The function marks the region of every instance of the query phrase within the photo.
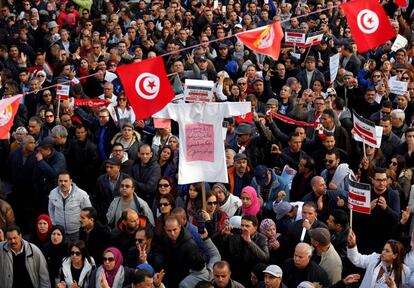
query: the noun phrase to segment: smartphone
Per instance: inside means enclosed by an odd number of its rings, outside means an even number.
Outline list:
[[[240,228],[232,228],[231,231],[232,234],[236,234],[241,235],[243,230]]]
[[[205,232],[205,222],[203,221],[201,221],[197,223],[198,233],[200,234],[204,234]]]

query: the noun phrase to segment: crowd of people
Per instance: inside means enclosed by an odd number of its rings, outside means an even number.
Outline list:
[[[339,1],[327,0],[290,1],[234,0],[141,0],[125,2],[114,0],[2,0],[0,14],[0,99],[23,94],[8,138],[0,141],[0,286],[5,288],[168,287],[270,288],[345,287],[414,287],[414,243],[412,213],[414,209],[414,69],[413,64],[414,48],[413,0],[404,9],[387,0],[381,2],[396,33],[407,39],[407,46],[392,49],[394,38],[366,53],[359,54]],[[117,67],[162,56],[173,90],[179,95],[186,79],[215,81],[213,102],[250,102],[252,111],[248,115],[223,119],[228,183],[197,183],[178,185],[178,164],[180,160],[180,136],[174,120],[169,128],[156,128],[152,118],[140,119],[135,114],[117,74]],[[308,47],[283,45],[278,61],[256,53],[239,42],[235,34],[269,24],[280,19],[283,29],[308,33],[323,31],[321,43]],[[370,214],[350,213],[347,202],[351,179],[371,185]],[[381,144],[375,147],[354,139],[353,112],[382,127]],[[70,84],[70,97],[77,99],[103,99],[114,108],[78,106],[56,99],[56,84]],[[330,79],[330,57],[337,53],[341,56],[336,78]],[[405,81],[407,90],[398,94],[389,80]],[[295,125],[279,119],[275,114],[290,118]]]

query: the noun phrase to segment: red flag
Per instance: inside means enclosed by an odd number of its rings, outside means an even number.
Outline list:
[[[155,113],[163,109],[175,96],[174,92],[169,82],[164,66],[164,62],[162,56],[131,64],[119,66],[117,71],[131,106],[135,113],[137,120],[143,120],[150,117]]]
[[[377,0],[359,0],[345,3],[341,5],[346,17],[354,39],[357,45],[358,51],[362,53],[374,48],[384,43],[390,39],[396,36],[396,35],[384,10]]]
[[[252,124],[255,122],[252,120],[252,116],[251,112],[237,116],[235,116],[235,120],[236,124],[239,124],[243,122],[247,122]]]
[[[278,59],[280,52],[281,46],[281,42],[284,36],[283,31],[281,27],[280,20],[273,23],[262,27],[251,30],[239,33],[236,34],[237,38],[245,45],[256,52],[269,56],[276,60]]]
[[[19,107],[20,99],[23,95],[19,95],[0,100],[0,139],[9,139],[9,131],[11,127],[13,124],[14,118],[16,114]]]
[[[407,1],[408,0],[395,0],[394,3],[398,6],[402,7],[406,7],[408,6]]]

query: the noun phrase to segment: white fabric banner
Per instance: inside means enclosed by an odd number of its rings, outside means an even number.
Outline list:
[[[178,184],[185,184],[205,181],[206,182],[217,182],[228,183],[228,178],[225,157],[224,141],[222,129],[223,118],[228,117],[241,115],[251,111],[251,102],[235,102],[233,103],[190,103],[168,104],[163,110],[153,115],[155,117],[173,119],[179,123],[179,136],[180,140],[179,151],[179,161]]]

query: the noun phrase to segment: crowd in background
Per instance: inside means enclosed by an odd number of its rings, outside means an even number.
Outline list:
[[[148,287],[303,287],[414,287],[414,245],[412,213],[414,209],[414,69],[413,64],[414,48],[413,0],[404,8],[399,8],[391,1],[381,2],[396,32],[408,40],[406,47],[391,50],[395,38],[364,54],[358,53],[339,0],[281,1],[142,0],[125,2],[114,0],[3,0],[0,11],[0,99],[23,94],[8,139],[0,140],[0,269],[1,287]],[[215,82],[213,102],[251,102],[252,112],[242,117],[225,118],[222,123],[227,128],[225,143],[229,182],[177,185],[180,137],[177,124],[173,120],[170,128],[155,128],[153,119],[137,119],[117,74],[117,67],[162,55],[172,87],[179,95],[186,79],[210,80]],[[283,28],[308,33],[320,31],[324,33],[320,44],[307,47],[283,45],[278,61],[259,54],[246,47],[232,35],[269,24],[281,19]],[[348,203],[349,178],[371,185],[371,213],[366,214],[354,212],[351,230]],[[354,140],[353,112],[383,127],[380,147],[374,147]],[[68,101],[57,101],[56,84],[70,84],[70,97],[77,99],[103,99],[115,109],[72,106]],[[341,57],[336,79],[330,79],[329,58],[338,52]],[[288,124],[269,114],[269,110],[292,119],[313,124],[306,126]],[[394,94],[389,79],[407,82],[407,92]],[[291,178],[285,171],[297,171]]]

